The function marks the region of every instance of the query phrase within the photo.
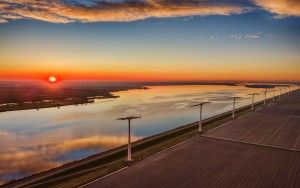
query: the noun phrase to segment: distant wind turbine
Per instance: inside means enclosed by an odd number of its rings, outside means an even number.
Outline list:
[[[264,92],[264,105],[266,105],[267,93],[267,87],[266,90]]]
[[[210,103],[211,102],[203,102],[190,106],[192,107],[199,106],[200,108],[200,113],[199,128],[199,132],[202,132],[202,113],[203,105]]]
[[[259,93],[250,93],[252,94],[248,94],[252,96],[252,99],[251,110],[254,110],[254,101],[255,95],[259,95]]]
[[[249,98],[237,97],[233,97],[233,107],[232,114],[232,118],[235,118],[235,104],[237,99],[247,99]]]

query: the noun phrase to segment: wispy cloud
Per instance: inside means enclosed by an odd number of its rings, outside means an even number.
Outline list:
[[[6,22],[11,20],[26,19],[40,20],[49,22],[58,23],[81,22],[105,22],[109,21],[118,22],[125,22],[145,19],[148,18],[161,18],[178,17],[195,16],[218,15],[223,15],[240,14],[248,11],[248,8],[238,3],[234,3],[226,1],[181,0],[150,0],[114,1],[100,0],[78,1],[70,1],[66,0],[62,1],[56,0],[51,1],[29,0],[2,0],[0,3],[0,18],[1,22]]]
[[[1,19],[0,17],[0,23],[4,23],[9,22],[5,19]]]
[[[277,14],[276,18],[277,17],[280,18],[290,16],[300,16],[300,1],[298,0],[254,0],[254,1],[257,5],[270,12]]]
[[[231,34],[230,37],[234,39],[240,40],[245,39],[257,39],[261,38],[261,35],[259,34]]]

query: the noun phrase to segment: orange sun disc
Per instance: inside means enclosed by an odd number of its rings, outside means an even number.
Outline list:
[[[53,83],[57,82],[57,78],[54,76],[50,76],[48,79],[49,82]]]

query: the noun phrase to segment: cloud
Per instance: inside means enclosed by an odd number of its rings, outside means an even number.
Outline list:
[[[249,39],[247,40],[252,39],[257,39],[261,38],[260,34],[231,34],[230,37],[234,39],[240,40],[245,39]]]
[[[13,20],[26,19],[39,20],[48,22],[59,23],[82,22],[124,22],[147,19],[148,18],[164,18],[177,17],[196,16],[219,15],[223,15],[240,14],[248,11],[250,9],[237,3],[231,3],[227,1],[181,0],[157,0],[107,1],[103,0],[75,1],[66,0],[62,1],[56,0],[51,1],[29,0],[2,0],[0,3],[0,19],[4,22]]]
[[[0,23],[4,23],[9,22],[7,20],[3,19],[0,18]]]
[[[270,12],[277,14],[277,17],[282,18],[282,17],[293,16],[300,16],[300,1],[298,0],[254,0],[254,1],[257,5]]]

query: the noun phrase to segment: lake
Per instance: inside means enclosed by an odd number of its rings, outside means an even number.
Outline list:
[[[200,101],[211,101],[212,103],[205,106],[203,112],[204,119],[232,109],[232,96],[249,97],[248,94],[254,92],[264,92],[264,89],[255,89],[242,86],[198,85],[191,86],[151,86],[146,90],[132,90],[113,93],[121,97],[114,99],[108,99],[98,100],[91,104],[68,106],[35,110],[29,110],[6,112],[0,113],[0,183],[30,175],[45,170],[107,150],[127,143],[127,121],[117,121],[116,118],[127,112],[137,112],[141,114],[143,118],[133,121],[132,126],[132,139],[136,140],[178,127],[182,125],[197,121],[199,118],[199,108],[191,108],[190,106]],[[237,107],[243,106],[251,103],[250,99],[246,99],[237,101]],[[256,96],[256,101],[263,100],[263,95]],[[273,93],[269,93],[269,98]]]

